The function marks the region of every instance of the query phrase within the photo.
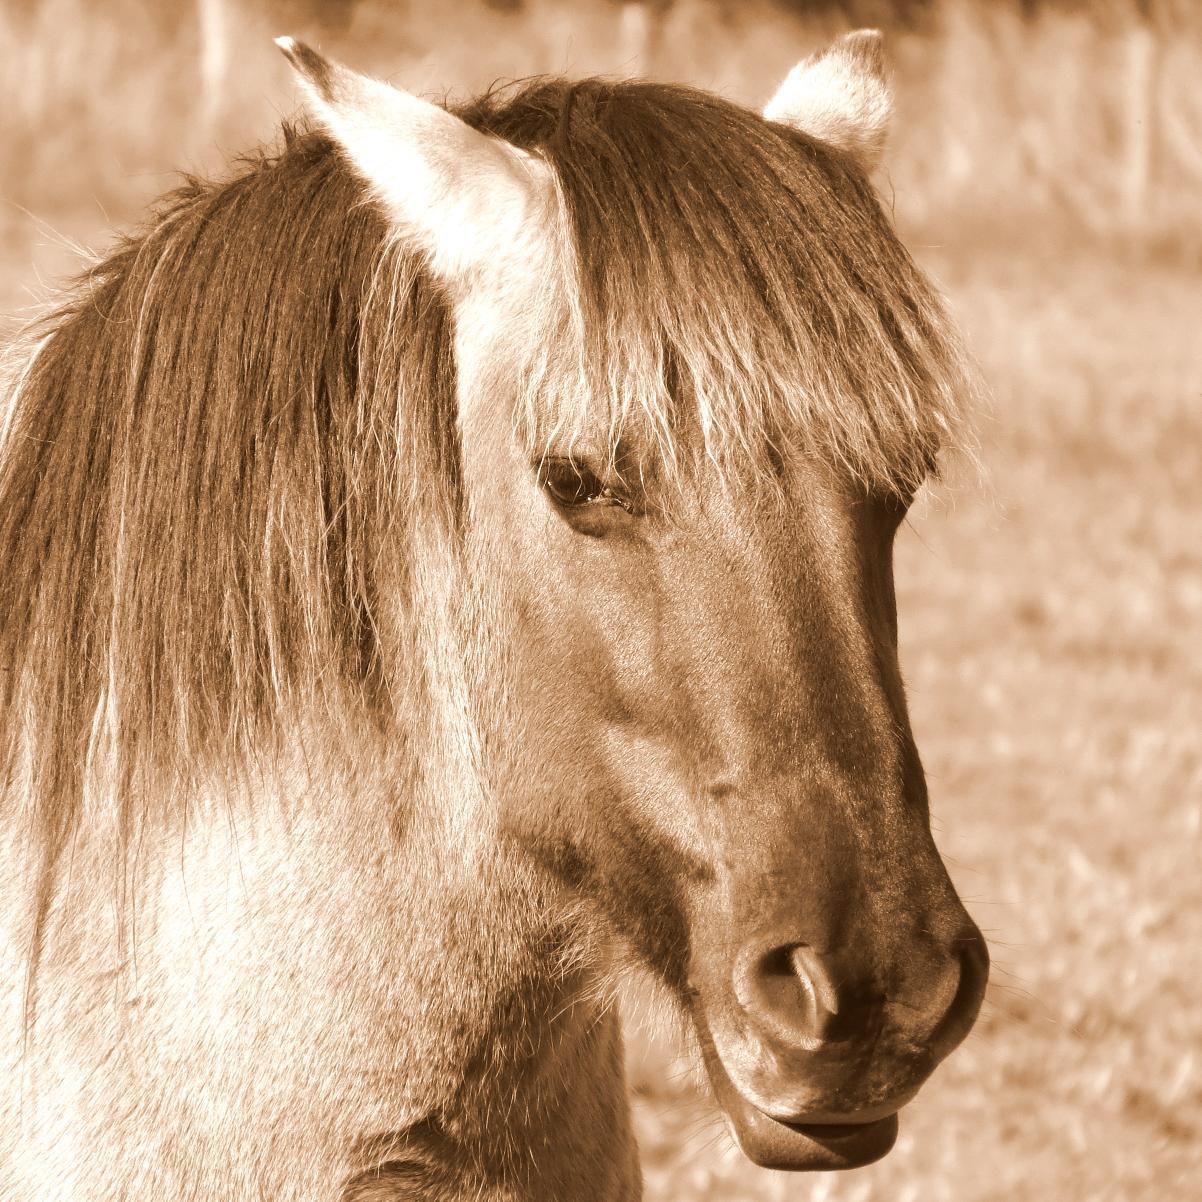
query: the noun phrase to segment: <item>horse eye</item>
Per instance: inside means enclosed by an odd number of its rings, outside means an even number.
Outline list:
[[[539,469],[539,482],[557,503],[564,506],[573,507],[608,499],[610,492],[596,475],[586,466],[567,458],[545,459]]]

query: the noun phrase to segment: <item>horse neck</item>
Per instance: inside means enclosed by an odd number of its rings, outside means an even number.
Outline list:
[[[428,1165],[430,1173],[462,1175],[457,1195],[503,1196],[482,1183],[534,1172],[527,1148],[550,1141],[566,1153],[538,1168],[551,1176],[521,1194],[533,1198],[593,1195],[574,1176],[583,1164],[603,1165],[615,1184],[597,1197],[632,1197],[633,1151],[626,1155],[620,1180],[603,1145],[629,1146],[616,1027],[597,991],[596,935],[528,858],[492,839],[471,848],[447,845],[445,824],[431,815],[449,802],[420,791],[414,770],[400,767],[348,781],[284,773],[253,796],[197,792],[182,827],[145,831],[139,843],[134,886],[115,915],[108,846],[97,828],[81,837],[57,897],[39,972],[40,1006],[28,1053],[39,1081],[90,1079],[89,1096],[71,1111],[94,1129],[75,1133],[95,1149],[99,1176],[131,1184],[131,1148],[147,1163],[240,1163],[245,1180],[276,1181],[280,1196],[317,1197],[293,1181],[298,1140],[314,1148],[308,1169],[336,1188],[387,1163]],[[254,1113],[226,1126],[189,1110],[210,1098],[225,1106],[231,1092],[257,1098]],[[113,1107],[133,1089],[162,1121],[162,1133],[133,1132]],[[156,1181],[157,1196],[193,1196],[177,1183]],[[81,1181],[78,1198],[107,1197]],[[184,1153],[170,1142],[187,1137],[197,1145]],[[0,1097],[0,1117],[15,1100]],[[138,1064],[137,1083],[123,1074]],[[171,1083],[189,1080],[184,1095]]]

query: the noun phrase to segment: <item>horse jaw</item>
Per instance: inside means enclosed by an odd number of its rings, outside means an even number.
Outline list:
[[[535,245],[545,239],[548,209],[555,204],[554,186],[546,164],[508,143],[479,132],[443,108],[331,62],[306,45],[286,36],[275,41],[296,71],[306,93],[310,113],[341,149],[356,172],[369,184],[402,237],[409,238],[424,251],[436,276],[452,285],[474,275],[482,264],[491,272],[509,262],[528,265]]]
[[[784,124],[820,139],[852,155],[868,173],[880,162],[893,106],[891,93],[885,75],[881,33],[876,30],[860,30],[840,36],[830,47],[796,65],[762,113],[767,120]]]

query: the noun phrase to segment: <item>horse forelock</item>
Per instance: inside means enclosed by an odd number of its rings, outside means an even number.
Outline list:
[[[288,134],[286,148],[218,186],[189,182],[148,224],[87,273],[74,298],[47,319],[13,388],[0,465],[0,719],[8,793],[27,797],[49,863],[78,823],[90,774],[105,776],[127,835],[149,799],[182,806],[188,790],[169,788],[212,765],[261,758],[286,724],[354,732],[348,744],[360,748],[409,686],[389,673],[427,671],[381,654],[381,595],[422,590],[412,548],[451,555],[461,504],[451,304],[412,255],[396,242],[362,185],[323,137]],[[552,166],[563,212],[566,304],[531,354],[514,421],[533,454],[605,430],[611,449],[634,439],[667,478],[698,465],[765,475],[789,451],[833,459],[866,484],[911,489],[956,430],[962,359],[937,297],[902,249],[860,171],[839,153],[715,97],[673,85],[537,80],[485,95],[459,110],[467,121],[542,157]]]
[[[865,485],[910,493],[929,471],[938,451],[961,443],[963,398],[972,381],[939,297],[900,244],[859,166],[837,150],[717,97],[677,85],[548,79],[488,94],[460,111],[466,120],[541,156],[553,166],[564,216],[570,311],[559,324],[564,350],[529,377],[520,423],[533,453],[608,431],[611,453],[623,442],[641,444],[657,472],[671,478],[698,466],[733,476],[770,478],[781,454],[804,453],[837,463]]]

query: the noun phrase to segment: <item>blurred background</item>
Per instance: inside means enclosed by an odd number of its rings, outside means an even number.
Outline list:
[[[899,1147],[879,1165],[850,1173],[794,1177],[754,1169],[734,1151],[670,1032],[634,1003],[629,1068],[650,1199],[662,1202],[802,1200],[839,1202],[1197,1200],[1202,1192],[1202,5],[1188,0],[646,0],[445,0],[426,4],[393,0],[0,0],[0,312],[12,323],[175,180],[176,170],[218,171],[233,153],[271,139],[298,99],[271,35],[301,35],[348,63],[434,97],[463,97],[496,81],[541,72],[650,76],[687,81],[759,107],[796,60],[849,26],[885,29],[899,105],[880,190],[909,246],[945,289],[986,381],[990,401],[976,421],[985,477],[964,470],[920,501],[897,549],[902,658],[930,783],[937,836],[962,894],[990,939],[996,969],[978,1028],[904,1113]]]

